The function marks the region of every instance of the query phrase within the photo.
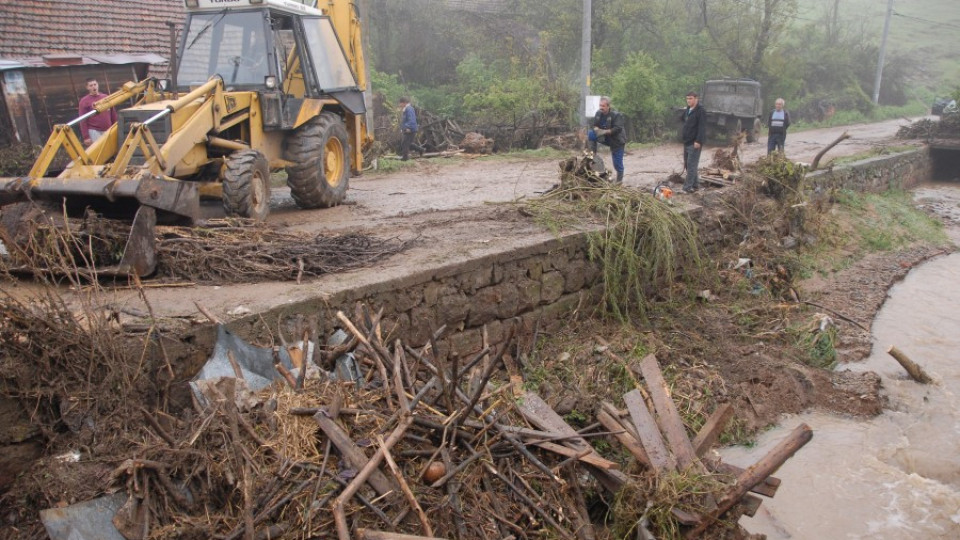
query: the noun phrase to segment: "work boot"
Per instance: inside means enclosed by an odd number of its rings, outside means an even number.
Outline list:
[[[587,143],[587,147],[592,153],[596,154],[598,150],[598,145],[597,141],[589,141],[588,139]]]
[[[623,179],[624,172],[622,171],[617,171],[616,179],[616,183],[622,183]]]

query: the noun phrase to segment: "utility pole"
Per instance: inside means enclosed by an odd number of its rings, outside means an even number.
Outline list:
[[[592,0],[583,0],[582,44],[581,47],[581,84],[580,101],[578,109],[579,113],[579,124],[583,126],[587,125],[586,118],[586,98],[590,91],[591,53],[592,41],[591,43],[592,7]]]
[[[888,0],[888,5],[884,25],[879,54],[878,64],[875,79],[873,98],[873,103],[878,104],[884,60],[886,46],[889,30],[890,22],[892,17],[894,0]]]

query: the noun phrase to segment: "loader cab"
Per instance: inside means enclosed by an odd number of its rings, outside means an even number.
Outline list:
[[[225,88],[237,91],[279,92],[295,98],[320,97],[357,89],[357,81],[330,20],[319,11],[288,0],[268,0],[254,3],[249,0],[232,0],[238,7],[214,9],[201,0],[199,7],[188,11],[178,56],[177,83],[179,91],[187,91],[203,84],[213,76],[221,76]]]

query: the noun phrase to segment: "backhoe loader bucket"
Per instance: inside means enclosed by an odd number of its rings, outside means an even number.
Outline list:
[[[32,201],[46,203],[48,217],[79,216],[91,209],[109,218],[119,218],[127,222],[134,216],[127,238],[115,245],[125,244],[118,262],[99,266],[90,270],[98,275],[121,277],[133,274],[143,277],[151,275],[156,269],[155,227],[158,219],[158,209],[169,220],[193,223],[199,217],[199,193],[194,182],[173,181],[150,175],[135,179],[71,179],[55,178],[25,179],[0,179],[0,206],[5,206],[4,212],[13,207],[7,205]],[[19,216],[4,216],[2,223],[5,230],[0,233],[18,267],[13,269],[27,271],[45,271],[51,268],[30,268],[44,255],[38,252],[46,249],[32,238],[38,228]],[[70,229],[68,223],[46,219],[41,226]],[[96,239],[105,240],[108,234],[92,234]],[[89,253],[83,252],[78,255],[86,259],[92,258]]]

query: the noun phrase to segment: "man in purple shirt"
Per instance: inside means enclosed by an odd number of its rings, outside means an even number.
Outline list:
[[[84,145],[88,146],[99,139],[117,120],[117,112],[112,108],[107,111],[90,117],[81,121],[80,125],[81,133]],[[98,101],[108,96],[100,93],[98,83],[95,78],[89,78],[86,82],[86,86],[88,93],[79,101],[79,113],[81,116],[93,110],[93,105]]]

